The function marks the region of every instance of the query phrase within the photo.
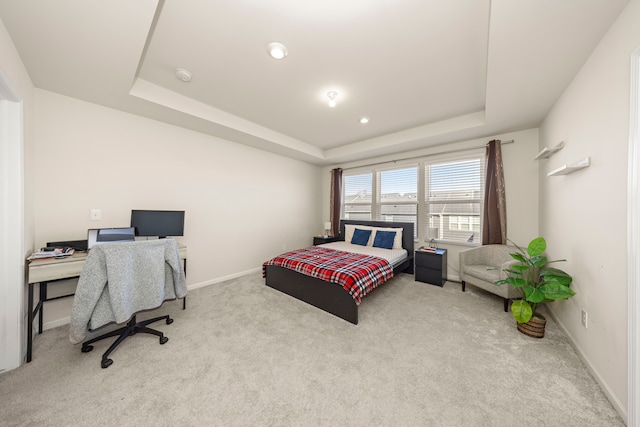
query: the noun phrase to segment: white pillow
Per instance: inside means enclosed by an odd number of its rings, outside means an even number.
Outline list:
[[[385,231],[392,231],[396,232],[394,240],[393,249],[402,249],[402,237],[403,228],[392,228],[374,227],[361,225],[351,224],[345,224],[345,242],[350,243],[352,239],[355,228],[367,230],[373,230],[368,241],[367,246],[372,246],[375,238],[376,230]]]

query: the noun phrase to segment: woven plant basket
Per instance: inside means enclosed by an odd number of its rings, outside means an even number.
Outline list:
[[[545,332],[546,320],[543,316],[539,314],[535,314],[528,322],[524,323],[517,323],[517,329],[522,333],[531,337],[538,338],[543,338]]]

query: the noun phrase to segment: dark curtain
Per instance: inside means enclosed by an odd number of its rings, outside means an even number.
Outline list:
[[[337,168],[332,170],[331,171],[330,205],[331,235],[338,236],[339,230],[339,225],[341,209],[342,193],[342,168]]]
[[[487,144],[486,153],[486,178],[485,187],[482,244],[506,244],[507,240],[506,235],[506,204],[504,175],[500,140],[492,140]]]

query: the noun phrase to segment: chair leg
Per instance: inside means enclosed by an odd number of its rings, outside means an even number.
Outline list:
[[[461,281],[462,292],[465,292],[466,286],[466,285],[465,281]]]
[[[507,312],[508,312],[509,300],[508,298],[504,298],[504,311]]]
[[[145,333],[155,335],[159,337],[159,344],[165,344],[168,340],[162,332],[146,327],[150,324],[160,320],[165,320],[166,324],[170,324],[174,322],[169,315],[162,316],[146,320],[137,323],[135,314],[127,324],[127,325],[90,340],[83,343],[81,351],[84,353],[89,352],[93,349],[92,343],[114,336],[119,336],[103,354],[101,361],[101,368],[108,368],[113,362],[109,357],[110,353],[121,343],[128,337],[136,334],[137,333]]]

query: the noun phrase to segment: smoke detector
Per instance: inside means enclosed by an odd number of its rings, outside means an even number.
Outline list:
[[[192,74],[187,70],[182,68],[177,68],[175,72],[176,77],[180,80],[184,82],[190,82],[192,78]]]

